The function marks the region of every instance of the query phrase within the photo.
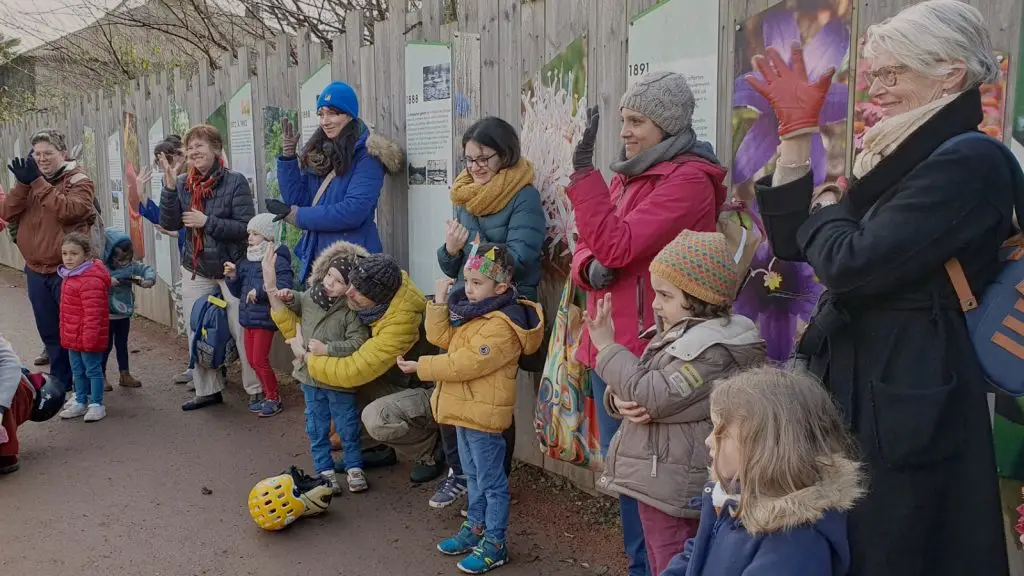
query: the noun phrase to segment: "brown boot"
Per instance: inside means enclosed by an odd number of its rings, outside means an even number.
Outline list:
[[[105,392],[109,392],[113,390],[113,387],[109,382],[105,374],[104,377],[104,390]]]
[[[129,388],[138,388],[142,386],[141,382],[131,375],[129,371],[121,371],[120,374],[119,386]]]

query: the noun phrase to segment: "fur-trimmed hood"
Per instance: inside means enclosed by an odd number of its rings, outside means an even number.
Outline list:
[[[366,140],[365,145],[368,153],[379,160],[389,174],[397,174],[403,170],[404,166],[404,155],[400,146],[375,132],[371,131]]]
[[[827,476],[819,483],[807,488],[779,497],[761,498],[753,502],[744,502],[741,520],[746,530],[752,534],[769,533],[793,529],[801,526],[812,525],[822,520],[828,511],[848,512],[865,493],[861,465],[843,457],[837,457],[833,466],[827,468]]]
[[[354,260],[369,256],[369,252],[361,246],[345,241],[337,241],[325,248],[318,257],[314,260],[309,277],[307,281],[307,287],[312,288],[321,282],[325,276],[330,262],[339,256],[343,256],[349,259]]]

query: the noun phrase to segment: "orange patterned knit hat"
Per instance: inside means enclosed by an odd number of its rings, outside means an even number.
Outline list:
[[[684,292],[712,305],[721,305],[730,304],[735,298],[737,287],[736,266],[725,236],[717,232],[698,232],[690,230],[685,230],[660,251],[650,265],[650,272],[666,280]]]

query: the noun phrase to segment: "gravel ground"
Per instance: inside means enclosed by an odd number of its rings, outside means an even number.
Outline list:
[[[310,468],[303,423],[301,395],[291,378],[282,378],[285,412],[270,420],[250,416],[236,370],[231,376],[225,404],[188,414],[178,407],[191,393],[169,381],[187,362],[186,346],[166,328],[142,319],[132,321],[132,371],[143,383],[142,389],[119,389],[107,394],[108,417],[99,423],[65,422],[28,423],[21,428],[22,464],[21,471],[0,479],[0,574],[35,576],[79,574],[159,575],[428,575],[456,574],[455,561],[435,551],[436,542],[456,530],[461,520],[457,510],[433,511],[426,504],[434,486],[413,486],[408,481],[409,463],[369,472],[370,492],[338,498],[323,517],[304,519],[280,534],[263,532],[250,520],[245,502],[250,488],[259,480],[294,465]],[[518,466],[513,478],[510,541],[512,563],[496,572],[505,575],[571,575],[625,573],[614,500],[586,495],[529,466]],[[0,328],[24,360],[31,361],[40,349],[21,273],[0,267],[0,301],[5,302]],[[111,361],[111,382],[116,381],[116,362]]]

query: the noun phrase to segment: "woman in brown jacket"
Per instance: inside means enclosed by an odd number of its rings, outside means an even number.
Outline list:
[[[598,302],[596,317],[588,320],[592,340],[598,351],[596,373],[607,385],[604,401],[609,414],[627,418],[611,442],[600,484],[603,488],[637,499],[651,573],[660,574],[689,538],[695,536],[700,511],[690,507],[690,500],[699,497],[708,478],[709,457],[703,441],[711,433],[710,402],[711,383],[740,369],[763,363],[767,348],[751,319],[730,314],[739,279],[732,250],[722,234],[685,230],[658,254],[650,266],[651,282],[656,294],[652,305],[658,324],[646,333],[651,340],[640,359],[614,339],[610,296]]]

